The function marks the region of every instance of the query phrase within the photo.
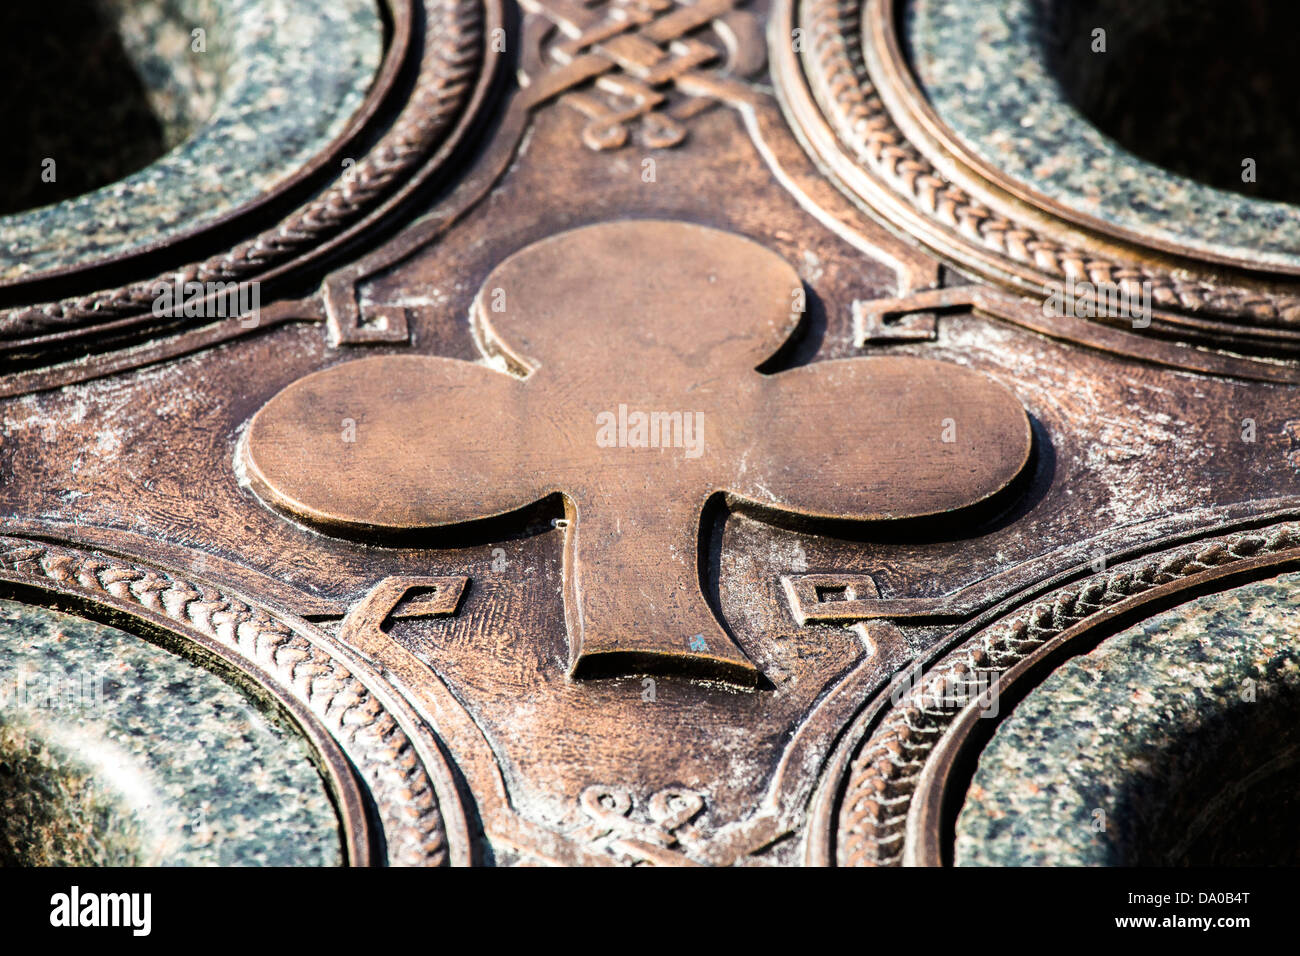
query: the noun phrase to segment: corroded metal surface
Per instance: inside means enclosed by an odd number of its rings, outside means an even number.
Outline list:
[[[1294,567],[1300,499],[1300,379],[1294,280],[1075,227],[964,162],[907,71],[893,3],[619,0],[615,2],[386,0],[387,46],[379,74],[353,124],[287,187],[188,241],[0,290],[0,596],[97,619],[206,665],[272,709],[308,748],[337,810],[350,864],[945,864],[977,754],[999,723],[986,698],[1001,694],[1009,709],[1059,663],[1136,620]]]

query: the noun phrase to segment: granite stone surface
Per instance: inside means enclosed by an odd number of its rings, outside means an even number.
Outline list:
[[[30,96],[5,100],[3,118],[14,141],[0,149],[0,164],[14,179],[13,201],[27,208],[0,218],[0,279],[11,279],[89,262],[187,232],[234,210],[284,182],[342,132],[363,101],[382,57],[383,29],[375,0],[51,0],[50,4],[20,5],[0,16],[11,43],[25,35],[38,45],[32,57]],[[54,159],[54,182],[43,179],[46,159]]]
[[[1300,572],[1195,599],[1115,635],[1058,668],[1005,718],[981,756],[957,824],[955,862],[959,865],[1121,865],[1296,862],[1300,813],[1300,608]]]
[[[340,865],[343,859],[337,814],[303,738],[283,720],[259,709],[242,693],[211,672],[174,653],[117,629],[49,609],[0,600],[0,865]]]
[[[1300,205],[1218,188],[1134,155],[1092,123],[1064,91],[1061,76],[1106,76],[1101,58],[1154,56],[1151,20],[1180,13],[1177,4],[1090,3],[1086,16],[1056,0],[913,0],[905,6],[904,31],[908,55],[922,91],[944,124],[979,158],[1039,194],[1083,215],[1187,249],[1282,267],[1300,267]],[[1227,128],[1215,127],[1194,143],[1175,135],[1163,153],[1203,160],[1208,151],[1225,176],[1241,177],[1243,156]],[[1293,175],[1294,158],[1256,156],[1256,179],[1265,183]],[[1122,100],[1121,109],[1142,109],[1151,88],[1124,89],[1112,81],[1104,92]],[[1247,97],[1248,108],[1228,115],[1223,126],[1238,125],[1253,110],[1263,116],[1262,94]],[[1294,99],[1290,99],[1289,114],[1253,142],[1277,142],[1282,127],[1295,126]],[[1176,134],[1210,121],[1203,115],[1181,119],[1169,128]],[[1210,71],[1214,64],[1190,52],[1189,72]],[[1106,30],[1107,52],[1093,52],[1092,30]],[[1060,37],[1062,9],[1072,9],[1068,37]],[[1206,34],[1203,24],[1180,34],[1185,38]],[[1176,21],[1166,25],[1176,38],[1183,25]]]

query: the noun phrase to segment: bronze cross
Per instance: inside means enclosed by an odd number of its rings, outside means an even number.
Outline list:
[[[675,671],[754,683],[759,672],[723,628],[705,597],[704,508],[719,495],[738,507],[808,522],[886,520],[940,514],[984,500],[1011,482],[1028,461],[1032,442],[1027,414],[1014,395],[981,374],[949,364],[903,356],[822,361],[768,375],[756,370],[792,336],[801,320],[803,286],[796,272],[778,255],[734,234],[674,221],[623,221],[582,228],[538,242],[510,256],[489,275],[473,305],[472,322],[484,363],[421,355],[376,357],[353,361],[306,376],[274,397],[252,420],[243,450],[252,485],[269,503],[317,525],[376,533],[455,525],[507,514],[558,492],[566,503],[565,598],[572,676]]]

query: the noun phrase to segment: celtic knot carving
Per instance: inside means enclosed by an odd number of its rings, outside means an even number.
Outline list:
[[[668,0],[616,0],[589,4],[567,0],[522,0],[526,10],[550,21],[554,27],[528,77],[533,105],[554,99],[583,114],[588,120],[582,132],[583,143],[592,150],[611,150],[627,145],[634,129],[641,144],[648,148],[669,148],[684,142],[689,120],[714,106],[717,75],[750,76],[764,66],[765,56],[760,27],[754,15],[739,8],[746,0],[704,0],[689,5]]]

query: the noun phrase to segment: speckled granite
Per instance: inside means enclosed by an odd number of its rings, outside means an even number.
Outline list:
[[[30,97],[5,101],[6,134],[14,141],[0,148],[0,164],[14,184],[9,204],[41,205],[0,219],[0,278],[9,279],[87,262],[186,232],[233,210],[285,181],[339,134],[364,100],[382,56],[382,26],[375,0],[96,0],[50,0],[49,4],[17,5],[0,16],[8,44],[23,43],[34,48],[33,62],[49,67]],[[44,157],[55,158],[58,178],[53,184],[40,181]],[[206,53],[193,51],[194,29],[205,30]],[[65,196],[88,187],[94,191],[70,199]],[[67,29],[67,23],[91,25],[85,29]],[[83,17],[70,17],[69,9],[79,7]]]
[[[254,707],[245,696],[215,675],[166,650],[121,631],[58,612],[0,600],[0,864],[49,865],[340,865],[343,857],[336,813],[300,735]]]
[[[1175,141],[1151,153],[1166,158],[1180,154],[1197,165],[1213,167],[1220,184],[1236,178],[1237,192],[1215,188],[1135,156],[1095,126],[1066,94],[1059,77],[1075,77],[1074,91],[1105,66],[1089,57],[1155,57],[1153,37],[1163,30],[1173,37],[1164,55],[1177,57],[1180,43],[1215,49],[1204,22],[1185,23],[1187,1],[1136,4],[1111,0],[1065,5],[1056,0],[912,0],[907,7],[904,32],[910,58],[924,93],[944,123],[980,158],[1039,193],[1088,216],[1192,250],[1278,266],[1300,266],[1300,205],[1257,198],[1269,192],[1240,182],[1242,141],[1259,144],[1257,182],[1278,194],[1295,176],[1296,157],[1274,147],[1296,123],[1294,100],[1274,91],[1285,113],[1261,136],[1233,136],[1252,111],[1261,112],[1271,96],[1266,88],[1241,93],[1245,107],[1224,117],[1208,115],[1204,98],[1184,91],[1181,99],[1203,110],[1200,116],[1172,117],[1166,131]],[[1144,126],[1170,118],[1152,88],[1124,89],[1111,73],[1098,95],[1111,98],[1098,109],[1139,118]],[[1217,68],[1215,62],[1190,51],[1181,67],[1202,78]],[[1093,28],[1107,29],[1107,54],[1090,51]],[[1219,4],[1205,15],[1247,16]],[[1068,36],[1061,37],[1063,10],[1068,10]],[[1293,73],[1288,62],[1279,66],[1281,77]],[[1219,62],[1225,77],[1239,75]]]
[[[1000,726],[981,757],[957,825],[955,861],[959,865],[1125,865],[1300,862],[1300,572],[1193,600],[1112,637],[1088,654],[1068,661],[1031,693]]]

